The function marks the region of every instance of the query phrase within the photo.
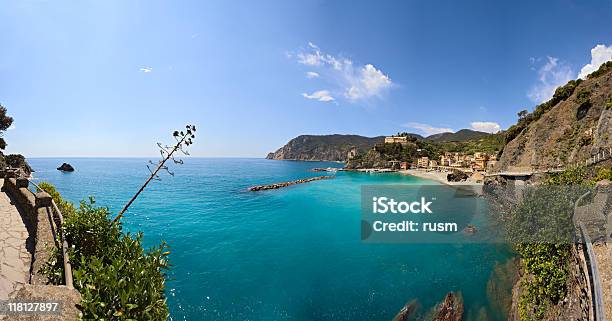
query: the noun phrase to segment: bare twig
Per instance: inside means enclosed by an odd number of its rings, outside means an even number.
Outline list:
[[[123,215],[140,194],[152,180],[161,180],[158,174],[159,170],[164,170],[169,174],[174,176],[174,173],[169,171],[169,169],[165,164],[170,158],[176,164],[183,164],[183,160],[176,160],[174,157],[174,153],[178,151],[186,155],[190,154],[184,149],[192,144],[195,137],[195,133],[196,129],[194,125],[186,125],[186,132],[180,131],[174,131],[173,136],[177,142],[174,146],[164,146],[160,143],[156,143],[160,149],[161,160],[157,164],[157,165],[153,171],[149,165],[155,165],[151,160],[147,166],[151,174],[145,182],[128,202],[114,219],[113,223],[117,222]]]

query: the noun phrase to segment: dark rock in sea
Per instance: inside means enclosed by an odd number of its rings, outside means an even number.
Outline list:
[[[467,234],[473,234],[477,232],[477,228],[473,225],[469,225],[467,226],[462,230]]]
[[[459,182],[464,181],[469,177],[465,172],[458,170],[454,169],[452,173],[447,174],[447,181],[450,182]]]
[[[56,169],[62,171],[67,172],[73,172],[75,169],[71,165],[67,163],[64,163],[59,167]]]
[[[464,306],[462,297],[460,293],[449,292],[445,297],[444,301],[437,305],[432,312],[430,318],[426,318],[429,320],[436,321],[462,321],[464,312]]]
[[[417,308],[417,301],[415,300],[411,300],[413,301],[408,302],[398,313],[393,319],[392,321],[406,321],[412,318],[414,313]]]

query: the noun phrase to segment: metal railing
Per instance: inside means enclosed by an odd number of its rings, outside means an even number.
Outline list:
[[[593,155],[592,155],[585,161],[585,165],[588,166],[593,165],[598,163],[612,158],[612,147],[608,147],[610,148],[602,148],[597,154]]]
[[[63,216],[59,208],[55,202],[51,199],[51,208],[55,213],[59,221],[59,227],[55,226],[54,218],[50,218],[51,229],[59,232],[55,233],[54,234],[55,241],[57,244],[61,244],[61,249],[62,253],[64,270],[65,282],[66,287],[70,288],[74,288],[73,281],[72,269],[68,254],[68,243],[63,234],[62,228],[64,224]],[[29,178],[27,178],[29,183],[33,185],[38,191],[45,191]],[[30,192],[35,193],[31,191],[31,189]]]
[[[603,292],[601,286],[601,279],[597,265],[597,260],[593,250],[591,239],[583,222],[574,220],[574,223],[579,230],[582,238],[582,242],[585,247],[585,251],[584,251],[586,263],[588,267],[590,290],[591,288],[591,303],[593,307],[594,321],[606,321],[604,304],[603,301]],[[574,204],[574,213],[576,213],[580,203],[592,192],[588,191],[581,196]]]

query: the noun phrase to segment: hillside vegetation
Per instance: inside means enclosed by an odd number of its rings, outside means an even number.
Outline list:
[[[342,135],[336,134],[334,135],[302,135],[290,140],[287,144],[276,151],[267,155],[266,159],[283,160],[297,160],[320,161],[346,161],[348,153],[354,148],[360,153],[364,153],[378,143],[384,142],[384,136],[374,137],[373,138],[356,135]]]
[[[454,133],[448,132],[444,133],[436,134],[426,137],[426,139],[431,141],[438,142],[462,142],[476,140],[489,136],[491,134],[484,132],[476,131],[468,129],[462,129]]]
[[[393,136],[407,136],[411,144],[406,145],[396,144],[384,144],[384,136],[372,137],[373,138],[355,135],[303,135],[296,137],[275,152],[268,154],[266,158],[271,159],[338,161],[347,161],[349,152],[355,148],[357,155],[357,160],[363,160],[371,164],[382,164],[389,160],[412,161],[421,156],[426,156],[437,159],[443,152],[462,152],[466,153],[483,152],[493,153],[500,151],[504,143],[503,134],[491,134],[467,129],[463,129],[453,133],[444,133],[423,137],[417,134],[409,133],[398,133]],[[423,151],[417,152],[417,148]]]
[[[558,88],[550,100],[537,106],[531,114],[524,111],[520,113],[518,122],[507,130],[505,140],[505,145],[498,164],[499,170],[506,170],[513,167],[546,168],[578,164],[582,163],[592,155],[604,149],[612,146],[612,61],[601,66],[599,70],[593,73],[585,80],[573,80]]]

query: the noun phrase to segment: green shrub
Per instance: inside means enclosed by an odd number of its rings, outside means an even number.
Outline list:
[[[610,168],[601,168],[598,172],[596,176],[592,181],[592,183],[596,183],[603,180],[611,180],[612,182],[612,167]]]
[[[169,252],[165,243],[145,251],[142,245],[142,234],[131,235],[122,232],[121,223],[113,223],[109,218],[109,209],[96,206],[92,197],[88,202],[82,201],[78,208],[63,200],[60,195],[51,184],[41,183],[40,187],[51,194],[57,204],[62,204],[64,219],[63,233],[70,246],[69,256],[72,264],[75,288],[81,293],[82,299],[80,308],[84,319],[125,320],[166,320],[169,314],[164,293],[165,283],[165,272],[168,268],[167,256]],[[59,251],[55,250],[43,269],[49,279],[58,282],[63,281],[61,258]]]
[[[587,89],[582,89],[577,93],[576,98],[576,100],[579,105],[583,105],[590,102],[591,91]]]
[[[58,207],[64,216],[69,216],[76,210],[73,204],[67,201],[63,200],[60,194],[53,185],[46,182],[42,182],[38,184],[41,189],[48,193],[53,199],[55,203]],[[39,191],[41,190],[36,189]]]
[[[586,179],[588,175],[585,167],[577,166],[552,175],[544,182],[542,186],[529,188],[526,192],[522,202],[513,210],[508,223],[508,235],[521,259],[521,264],[526,275],[521,282],[522,293],[519,302],[519,311],[521,320],[539,320],[543,318],[547,308],[558,303],[567,294],[567,283],[569,275],[569,259],[571,255],[571,242],[573,237],[574,229],[572,220],[574,203],[592,183]]]
[[[612,70],[612,61],[608,61],[600,66],[600,68],[596,71],[592,73],[587,76],[588,79],[596,78],[604,74],[610,70]]]
[[[557,304],[567,293],[568,268],[570,253],[570,245],[542,244],[523,244],[516,247],[518,252],[522,258],[521,263],[524,270],[529,273],[529,277],[522,280],[521,283],[522,290],[519,302],[519,312],[521,320],[538,320],[542,319],[547,308],[552,305]]]
[[[586,167],[582,166],[574,166],[570,167],[559,173],[553,173],[543,184],[551,186],[554,185],[584,185],[586,182],[587,174]]]

